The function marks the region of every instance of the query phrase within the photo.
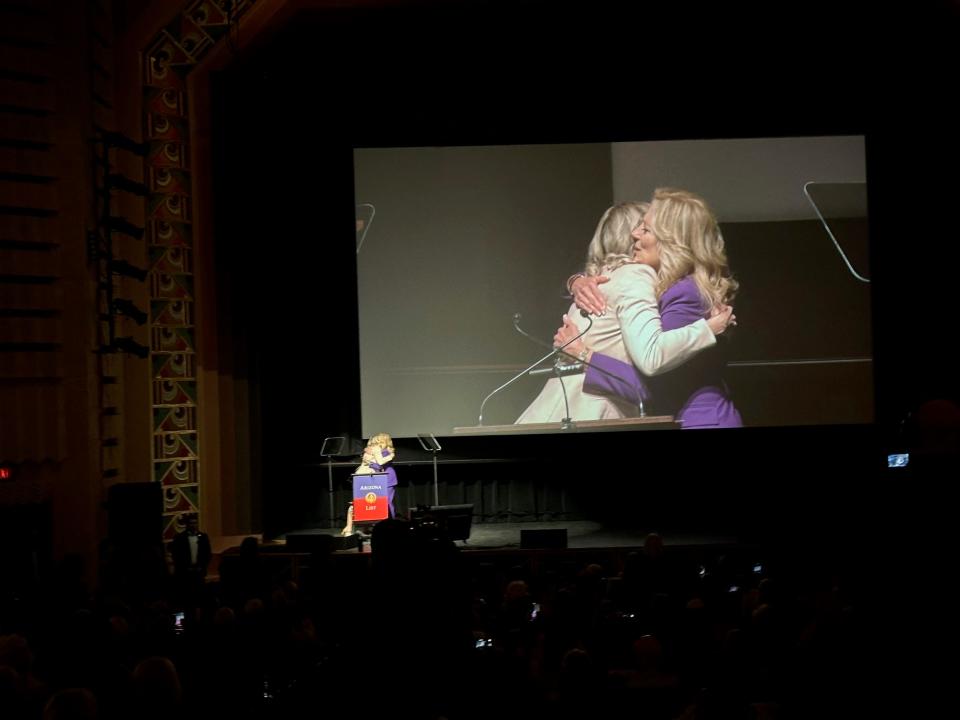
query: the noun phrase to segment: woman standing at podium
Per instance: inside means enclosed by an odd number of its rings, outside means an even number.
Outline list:
[[[711,315],[718,308],[731,302],[739,284],[730,276],[723,239],[715,218],[703,199],[687,190],[657,189],[641,223],[630,233],[636,242],[634,259],[656,270],[656,291],[664,330],[671,330]],[[641,366],[631,367],[617,356],[582,341],[576,341],[567,347],[568,352],[577,353],[590,363],[585,372],[583,392],[627,398],[634,397],[646,387],[652,395],[655,412],[673,415],[684,429],[742,427],[742,421],[723,376],[726,364],[724,343],[699,355],[675,370],[655,377]],[[577,306],[590,312],[603,313],[609,304],[598,287],[607,278],[588,274],[573,277],[570,286]],[[557,346],[573,339],[579,331],[566,321],[553,340]]]
[[[386,485],[387,491],[387,507],[391,518],[396,518],[395,503],[395,494],[397,483],[396,471],[391,464],[395,457],[395,450],[391,436],[386,433],[379,433],[371,437],[363,451],[361,463],[354,472],[355,476],[376,473],[385,473],[387,477]],[[354,510],[352,501],[348,506],[346,523],[341,533],[342,537],[354,534]]]
[[[573,420],[588,420],[636,417],[645,395],[644,387],[634,384],[634,364],[646,374],[657,374],[678,366],[717,342],[715,336],[723,332],[732,317],[732,310],[728,308],[713,317],[691,319],[687,325],[666,331],[662,328],[656,293],[657,275],[654,267],[634,258],[634,238],[630,233],[640,225],[649,207],[646,203],[628,202],[611,207],[602,216],[589,246],[584,275],[588,277],[604,277],[608,283],[605,288],[610,307],[614,312],[596,317],[586,336],[578,358],[585,361],[587,352],[600,352],[620,362],[624,369],[613,371],[618,378],[622,372],[623,393],[589,393],[584,391],[584,374],[551,378],[537,397],[515,423],[557,422],[569,416]],[[565,319],[572,331],[571,338],[587,327],[588,321],[575,312],[576,306],[572,304],[569,312],[576,320]]]
[[[369,457],[368,465],[375,472],[382,472],[387,474],[388,507],[391,518],[396,516],[394,500],[397,483],[397,477],[396,472],[391,463],[395,457],[395,451],[391,436],[386,433],[380,433],[371,437],[365,450],[365,457]]]

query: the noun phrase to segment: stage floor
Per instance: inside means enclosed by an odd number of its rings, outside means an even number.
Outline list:
[[[556,521],[480,523],[472,525],[469,539],[465,541],[457,540],[456,545],[466,550],[517,549],[521,547],[521,531],[567,529],[567,549],[592,548],[619,548],[642,547],[646,536],[654,530],[641,528],[606,527],[599,522],[582,520],[570,521],[554,520]],[[739,539],[729,535],[704,533],[656,531],[661,535],[665,546],[678,548],[691,547],[744,546]],[[278,542],[285,542],[287,535],[309,535],[314,534],[339,536],[339,529],[310,528],[291,532],[278,538]],[[369,548],[369,544],[365,542],[365,548]]]

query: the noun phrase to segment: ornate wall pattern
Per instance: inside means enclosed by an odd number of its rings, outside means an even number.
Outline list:
[[[163,484],[164,540],[169,540],[184,527],[184,515],[199,513],[201,497],[198,468],[202,458],[198,426],[197,362],[196,358],[193,259],[195,243],[191,213],[192,181],[189,154],[190,129],[186,87],[187,76],[218,42],[228,42],[241,17],[257,0],[194,0],[187,3],[179,15],[159,32],[143,54],[144,138],[151,148],[145,160],[144,175],[148,190],[145,238],[149,247],[150,291],[150,355],[152,379],[153,480]]]

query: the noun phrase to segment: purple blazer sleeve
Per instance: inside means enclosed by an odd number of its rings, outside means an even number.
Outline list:
[[[640,372],[630,364],[605,355],[594,353],[590,361],[592,367],[588,367],[585,373],[584,388],[585,392],[613,395],[635,404],[638,398],[649,399],[649,391]],[[671,330],[683,327],[705,317],[701,297],[693,279],[689,276],[682,279],[669,288],[660,299],[659,306],[663,330]],[[605,373],[612,373],[615,378]]]
[[[650,397],[642,375],[633,365],[599,353],[594,353],[585,372],[584,385],[584,392],[616,396],[634,404],[640,399],[646,400]]]

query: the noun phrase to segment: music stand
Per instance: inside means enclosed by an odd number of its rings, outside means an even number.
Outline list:
[[[417,437],[424,450],[432,453],[433,459],[434,495],[434,505],[439,505],[438,477],[437,462],[437,453],[442,449],[439,443],[433,434],[418,434]]]
[[[472,519],[474,504],[464,504],[441,506],[436,505],[428,507],[420,506],[411,511],[410,516],[411,521],[421,525],[428,521],[432,521],[448,540],[460,540],[467,542],[471,533]]]
[[[320,455],[327,458],[328,474],[328,500],[329,504],[328,527],[334,528],[334,491],[332,467],[332,457],[343,454],[344,446],[347,445],[346,437],[340,436],[338,437],[328,437],[324,439],[323,444],[321,448]]]
[[[867,216],[867,182],[823,182],[811,181],[804,184],[803,192],[822,224],[851,275],[858,281],[868,283],[872,280],[863,273],[858,271],[842,246],[838,236],[842,236],[845,228],[849,232],[849,223],[859,221],[865,228]],[[865,250],[865,240],[861,243],[848,242],[857,238],[847,238],[848,251],[860,245],[859,262],[862,266],[866,263]]]

